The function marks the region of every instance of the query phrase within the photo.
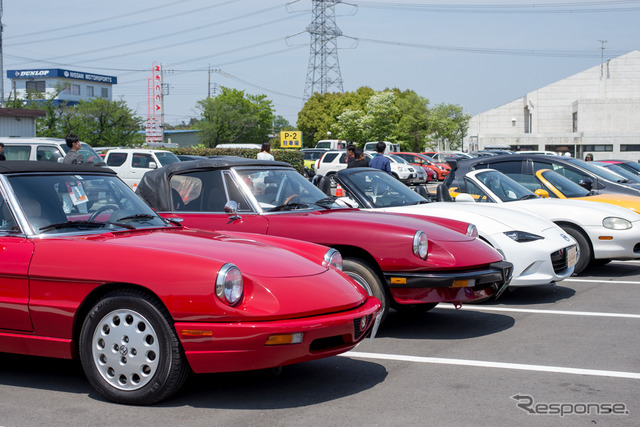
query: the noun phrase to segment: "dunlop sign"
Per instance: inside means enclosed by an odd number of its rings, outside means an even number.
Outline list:
[[[302,131],[280,131],[281,148],[302,148]]]

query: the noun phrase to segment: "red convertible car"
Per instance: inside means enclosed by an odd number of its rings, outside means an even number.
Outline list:
[[[339,270],[342,256],[333,248],[282,238],[241,233],[221,233],[190,230],[156,215],[111,169],[44,162],[9,161],[0,163],[0,245],[2,252],[0,267],[0,352],[63,358],[79,358],[90,384],[106,399],[127,404],[151,404],[179,390],[190,370],[201,373],[264,369],[331,356],[350,350],[378,326],[381,310],[380,301],[367,295],[360,286]]]
[[[287,163],[223,156],[210,159],[177,163],[145,173],[136,193],[165,218],[180,220],[191,228],[251,232],[299,239],[330,246],[340,251],[344,259],[344,271],[372,295],[380,299],[385,313],[391,304],[398,310],[413,311],[428,310],[440,302],[462,303],[491,296],[510,280],[512,267],[500,254],[476,239],[477,231],[473,225],[448,219],[370,212],[341,207],[334,198],[328,197]]]

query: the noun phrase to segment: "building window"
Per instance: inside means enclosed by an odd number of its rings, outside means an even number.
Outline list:
[[[630,151],[640,151],[640,144],[621,144],[620,149],[621,152]]]
[[[108,98],[108,88],[101,88],[101,97],[104,98]]]
[[[76,95],[79,96],[80,94],[80,85],[74,84],[72,85],[71,86],[71,91],[72,95]]]
[[[86,96],[89,97],[94,97],[94,87],[92,86],[87,86],[86,89]]]
[[[613,145],[611,144],[600,144],[598,145],[584,145],[583,147],[583,151],[588,152],[588,151],[599,152],[612,152],[613,150]]]
[[[44,81],[27,81],[26,84],[26,88],[27,92],[32,93],[44,93],[46,89],[46,82]]]
[[[572,132],[578,132],[578,114],[577,112],[573,112],[572,117]]]
[[[527,106],[524,109],[524,132],[527,133],[532,133],[532,114]]]

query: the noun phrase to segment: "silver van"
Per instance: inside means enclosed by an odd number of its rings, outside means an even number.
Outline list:
[[[4,144],[4,154],[7,161],[16,160],[46,161],[57,162],[62,162],[66,154],[69,150],[65,140],[60,138],[50,138],[36,137],[32,138],[20,137],[0,137],[0,142]],[[79,152],[83,157],[85,164],[93,164],[98,165],[103,164],[102,158],[87,144],[81,141],[81,148]]]

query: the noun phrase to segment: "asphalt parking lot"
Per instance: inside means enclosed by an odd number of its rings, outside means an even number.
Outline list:
[[[342,356],[287,367],[277,376],[272,371],[192,376],[179,394],[153,407],[129,407],[105,402],[90,388],[77,362],[0,354],[0,425],[85,425],[91,423],[129,423],[139,425],[449,425],[640,425],[640,343],[637,330],[640,325],[640,261],[613,262],[554,285],[507,292],[497,301],[465,306],[458,311],[448,304],[416,317],[403,317],[392,311],[375,339]]]

